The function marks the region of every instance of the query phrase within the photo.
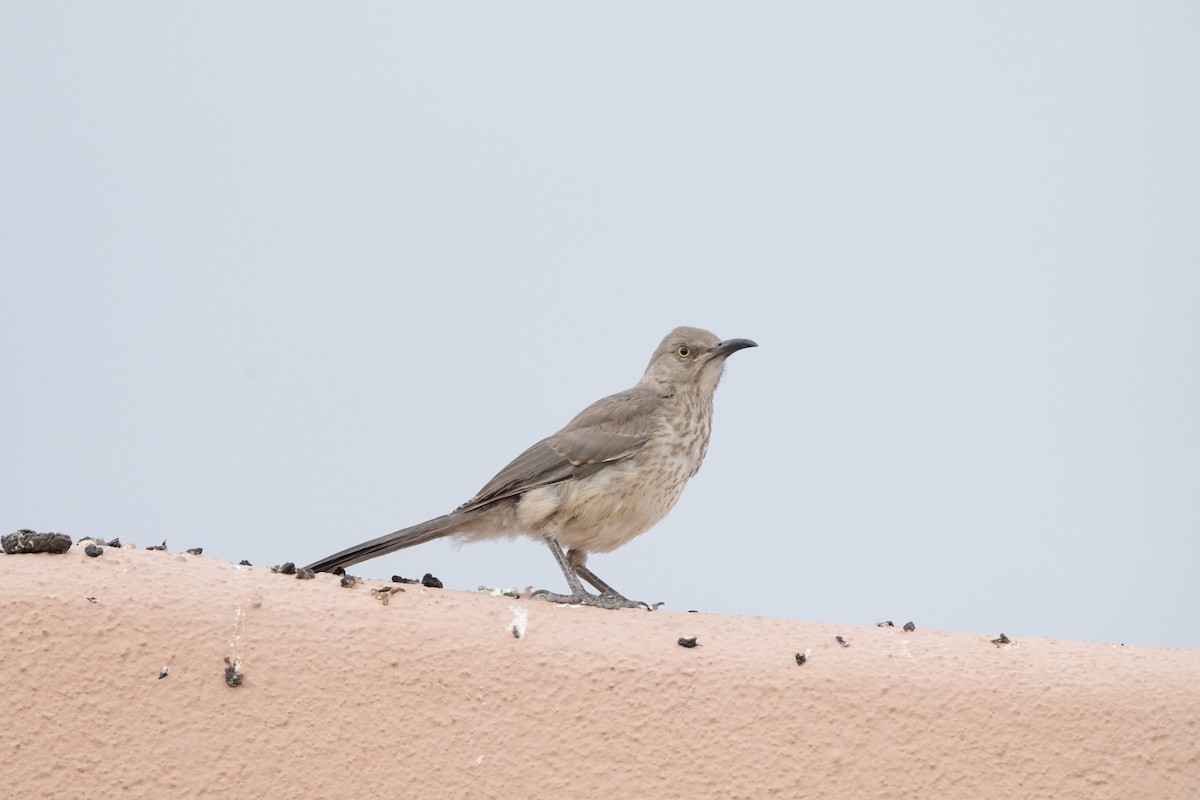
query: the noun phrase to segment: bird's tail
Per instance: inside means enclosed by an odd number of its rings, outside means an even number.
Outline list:
[[[465,515],[461,513],[453,513],[435,518],[411,527],[394,532],[354,546],[312,563],[307,568],[317,572],[327,572],[342,568],[382,555],[449,535],[457,531],[465,520]]]

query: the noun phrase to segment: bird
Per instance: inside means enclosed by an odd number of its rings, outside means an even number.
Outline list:
[[[586,566],[589,553],[609,553],[655,526],[675,506],[688,480],[698,472],[710,441],[714,395],[729,355],[758,344],[744,337],[722,340],[705,329],[683,326],[669,332],[654,351],[640,380],[633,387],[593,402],[558,431],[532,445],[503,468],[479,492],[450,513],[350,547],[307,566],[317,572],[328,572],[445,536],[465,542],[522,534],[545,541],[568,583],[569,595],[540,590],[532,594],[552,602],[612,609],[650,606],[625,598]],[[599,594],[588,593],[581,581],[589,583]]]

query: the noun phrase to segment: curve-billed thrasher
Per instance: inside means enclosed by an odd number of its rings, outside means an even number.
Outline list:
[[[698,471],[709,443],[712,417],[712,399],[728,355],[757,343],[746,339],[721,340],[703,329],[681,327],[669,332],[655,351],[641,380],[632,388],[594,402],[558,432],[533,445],[498,473],[479,493],[451,513],[360,544],[308,565],[313,571],[328,571],[451,534],[465,541],[508,535],[541,535],[551,549],[571,589],[571,594],[536,593],[552,601],[612,608],[645,606],[621,596],[584,566],[589,552],[610,552],[657,524],[676,503],[687,481]],[[602,593],[594,596],[582,587],[581,577]]]

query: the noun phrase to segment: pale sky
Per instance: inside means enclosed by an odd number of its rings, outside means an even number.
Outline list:
[[[868,625],[882,619],[960,631],[1200,648],[1200,47],[1200,6],[1193,3],[620,3],[4,4],[0,11],[0,289],[2,293],[0,525],[203,549],[217,559],[302,563],[455,508],[526,446],[557,429],[592,400],[634,384],[663,333],[685,323],[761,344],[732,357],[719,391],[709,457],[671,516],[641,538],[589,565],[625,595],[682,609]],[[542,543],[507,540],[459,548],[437,541],[352,568],[367,577],[438,575],[449,588],[566,586]]]

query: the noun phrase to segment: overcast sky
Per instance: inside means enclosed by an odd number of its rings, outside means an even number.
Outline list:
[[[0,371],[0,526],[100,535],[263,565],[312,559],[455,508],[526,446],[557,429],[592,400],[634,384],[662,335],[681,323],[760,342],[731,358],[719,391],[709,457],[674,511],[651,532],[589,566],[626,595],[685,610],[868,624],[884,619],[968,632],[1200,647],[1200,6],[1193,3],[424,3],[12,3],[0,9],[0,293]],[[354,567],[367,577],[435,573],[448,586],[566,587],[543,543],[507,540],[458,548],[438,541]]]

